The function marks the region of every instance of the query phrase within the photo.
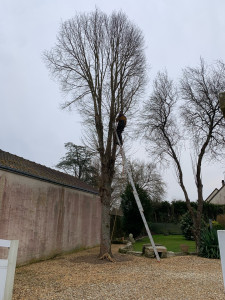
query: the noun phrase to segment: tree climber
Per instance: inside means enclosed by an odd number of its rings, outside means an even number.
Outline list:
[[[116,118],[116,122],[118,122],[116,131],[121,145],[123,145],[122,137],[122,133],[126,125],[127,118],[125,116],[122,111],[118,114],[120,115]],[[117,140],[116,139],[116,144],[119,144]]]

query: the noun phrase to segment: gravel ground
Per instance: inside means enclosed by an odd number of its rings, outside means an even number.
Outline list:
[[[60,256],[54,259],[17,268],[15,278],[13,300],[73,300],[100,299],[105,300],[132,299],[155,300],[160,299],[167,300],[190,300],[225,299],[220,260],[214,260],[202,258],[194,256],[181,256],[162,259],[160,263],[153,259],[128,255],[124,255],[117,252],[120,245],[112,245],[112,248],[116,262],[113,263],[99,260],[97,256],[99,249],[95,248],[68,255]]]

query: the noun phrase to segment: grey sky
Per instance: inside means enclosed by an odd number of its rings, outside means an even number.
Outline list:
[[[197,65],[201,55],[209,64],[219,59],[225,60],[225,20],[224,16],[225,8],[225,0],[138,0],[90,1],[64,0],[19,0],[0,0],[0,84],[1,108],[0,129],[0,149],[50,167],[54,166],[64,154],[64,143],[70,141],[81,145],[82,128],[80,123],[81,119],[75,112],[60,111],[60,105],[63,101],[63,97],[59,90],[59,86],[52,81],[44,64],[41,57],[44,50],[48,50],[54,45],[60,22],[72,17],[77,12],[92,11],[97,7],[107,13],[120,9],[143,30],[146,43],[146,53],[150,69],[149,73],[150,83],[159,70],[167,69],[169,76],[176,80],[180,77],[182,68]],[[204,183],[204,195],[206,196],[216,187],[220,187],[225,169],[220,163],[213,166],[205,165],[203,177]],[[168,187],[168,200],[175,198],[184,198],[176,182],[174,172],[168,169],[164,174]],[[189,155],[183,158],[185,167],[185,179],[190,190],[190,197],[195,201],[195,191],[193,185],[192,172]],[[144,155],[143,147],[136,147],[134,151],[136,157]]]

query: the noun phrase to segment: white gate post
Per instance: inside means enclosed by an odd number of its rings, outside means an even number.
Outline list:
[[[0,259],[0,300],[10,300],[12,299],[13,287],[15,271],[17,256],[18,247],[19,241],[17,240],[0,240],[0,247],[2,247],[9,248],[8,259]]]
[[[217,230],[219,245],[220,254],[221,262],[223,276],[224,288],[225,286],[225,230]]]

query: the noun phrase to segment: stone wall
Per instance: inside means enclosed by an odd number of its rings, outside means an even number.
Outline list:
[[[42,259],[48,258],[60,253],[71,251],[75,249],[95,246],[100,243],[101,206],[99,197],[97,195],[73,189],[23,176],[5,171],[0,170],[0,239],[14,239],[19,240],[19,247],[17,264],[19,265]]]

